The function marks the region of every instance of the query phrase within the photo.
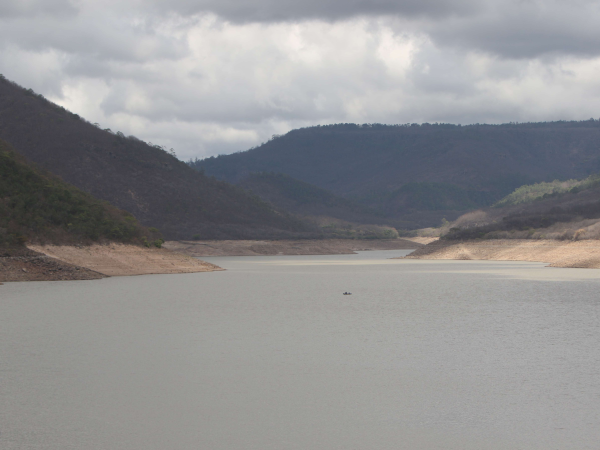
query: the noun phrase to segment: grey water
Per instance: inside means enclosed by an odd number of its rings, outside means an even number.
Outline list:
[[[227,269],[223,272],[110,278],[96,281],[8,283],[0,287],[0,448],[4,450],[43,450],[316,449],[478,449],[600,449],[600,270],[546,268],[539,263],[394,260],[388,258],[409,252],[389,251],[337,256],[226,257],[207,259]]]

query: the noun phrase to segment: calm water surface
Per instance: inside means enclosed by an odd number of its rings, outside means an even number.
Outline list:
[[[0,287],[0,448],[4,450],[29,449],[59,450],[300,449],[473,449],[600,449],[600,270],[544,268],[542,263],[386,260],[406,252],[394,251],[338,256],[306,256],[209,258],[227,272],[111,278],[97,281],[10,283]]]

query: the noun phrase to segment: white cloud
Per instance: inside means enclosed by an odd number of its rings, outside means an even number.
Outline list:
[[[407,2],[396,8],[397,2],[374,2],[372,10],[361,9],[365,2],[317,2],[281,9],[271,18],[263,11],[274,2],[244,4],[226,1],[220,8],[209,2],[112,1],[100,3],[89,0],[50,2],[36,10],[33,0],[21,7],[17,1],[2,6],[8,13],[0,17],[0,73],[24,86],[30,87],[93,122],[175,150],[182,159],[243,150],[296,127],[338,122],[379,123],[436,122],[470,123],[597,118],[600,104],[600,49],[590,43],[600,38],[600,31],[591,25],[600,18],[598,2],[581,1],[564,6],[554,0],[499,3],[494,1],[459,4],[455,2]],[[222,14],[197,13],[209,9]]]

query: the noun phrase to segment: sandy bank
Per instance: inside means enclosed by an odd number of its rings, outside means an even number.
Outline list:
[[[210,256],[245,256],[268,255],[314,255],[351,254],[356,251],[377,250],[416,249],[424,244],[404,239],[382,240],[353,240],[333,239],[331,240],[297,240],[261,241],[239,240],[207,241],[169,241],[164,244],[165,248],[188,255],[197,257]]]
[[[506,240],[464,241],[460,242],[446,241],[437,241],[420,248],[406,257],[412,259],[482,260],[545,262],[552,267],[579,268],[600,268],[600,240],[588,240],[574,241],[510,239]]]
[[[121,276],[151,274],[165,274],[203,272],[222,270],[218,266],[183,255],[166,249],[148,248],[122,244],[110,244],[74,247],[76,246],[29,245],[30,249],[61,261],[90,270],[106,276]]]

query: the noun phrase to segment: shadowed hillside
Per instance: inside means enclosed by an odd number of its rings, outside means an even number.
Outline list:
[[[100,240],[149,245],[154,242],[159,248],[162,243],[159,232],[142,227],[132,215],[103,202],[49,174],[32,167],[21,155],[16,154],[6,142],[0,141],[0,246],[17,246],[29,241],[63,244],[70,243],[89,243]]]
[[[0,138],[12,144],[15,150],[37,164],[96,197],[107,201],[131,213],[145,225],[159,228],[168,239],[190,238],[195,235],[208,239],[230,238],[272,238],[312,236],[311,228],[297,219],[279,211],[238,187],[198,173],[160,147],[150,145],[132,136],[126,137],[122,133],[101,129],[38,95],[15,84],[0,76]]]
[[[391,222],[381,213],[371,209],[355,201],[338,196],[326,190],[295,179],[287,175],[263,172],[250,175],[240,182],[239,186],[250,191],[279,208],[301,216],[323,216],[336,218],[352,222],[374,224]]]
[[[195,166],[221,179],[238,182],[252,172],[280,172],[343,196],[356,198],[371,206],[381,208],[388,216],[403,217],[421,211],[462,211],[492,204],[523,184],[556,179],[581,178],[600,170],[600,121],[591,120],[580,122],[564,122],[458,126],[446,124],[401,125],[397,126],[344,124],[297,129],[248,151],[196,161]]]

